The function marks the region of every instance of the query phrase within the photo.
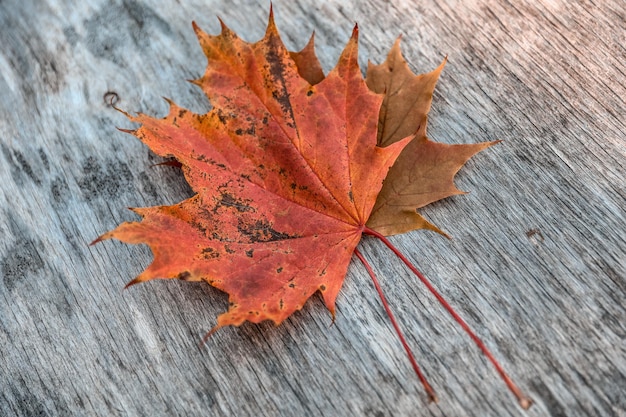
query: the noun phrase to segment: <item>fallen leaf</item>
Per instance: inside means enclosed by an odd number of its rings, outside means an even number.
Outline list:
[[[453,179],[460,168],[476,153],[498,142],[497,141],[472,144],[449,145],[429,140],[426,135],[427,115],[430,109],[435,85],[446,62],[446,58],[433,72],[420,75],[414,75],[400,52],[400,38],[398,38],[391,49],[386,60],[380,65],[368,64],[366,80],[368,86],[372,91],[385,95],[379,115],[378,146],[387,146],[414,134],[416,138],[407,145],[391,169],[379,194],[367,226],[385,235],[393,235],[417,229],[429,229],[447,235],[420,215],[416,210],[435,201],[463,192],[456,188]]]
[[[357,65],[357,27],[335,67],[321,82],[313,86],[299,75],[295,62],[282,43],[271,16],[264,39],[254,44],[243,41],[223,24],[220,35],[211,36],[194,27],[209,64],[203,77],[196,81],[211,101],[213,109],[205,115],[197,115],[170,102],[170,113],[162,120],[140,114],[130,119],[142,125],[134,134],[156,153],[164,157],[173,157],[181,164],[186,178],[197,195],[178,204],[132,210],[142,216],[141,222],[127,222],[97,240],[113,238],[129,243],[149,245],[154,255],[152,264],[128,285],[157,278],[175,278],[194,281],[203,280],[230,295],[228,311],[219,316],[217,327],[270,320],[278,324],[300,308],[313,293],[320,291],[329,310],[334,315],[335,302],[352,256],[388,170],[409,139],[382,148],[376,147],[377,121],[382,98],[368,89]],[[305,49],[299,56],[309,63],[312,59]]]
[[[402,58],[397,42],[383,65],[368,68],[368,87],[359,70],[357,56],[357,26],[337,65],[325,79],[315,53],[313,37],[302,51],[290,54],[281,42],[271,14],[264,39],[253,44],[242,41],[222,23],[222,32],[216,36],[208,35],[193,25],[209,64],[203,77],[196,81],[214,105],[209,114],[197,115],[170,102],[170,113],[161,120],[141,114],[128,117],[142,126],[131,132],[159,156],[175,158],[165,164],[180,166],[196,195],[176,205],[133,209],[143,220],[124,223],[94,241],[115,238],[125,242],[150,245],[155,260],[127,286],[157,278],[175,278],[187,281],[204,281],[229,294],[229,306],[205,338],[220,327],[267,320],[279,324],[301,307],[318,290],[334,317],[335,303],[353,253],[363,262],[413,367],[432,402],[438,398],[419,367],[391,311],[372,269],[356,247],[363,234],[375,236],[391,249],[424,284],[488,357],[524,409],[533,402],[516,386],[484,344],[422,274],[382,235],[423,227],[437,229],[424,220],[404,213],[412,208],[458,192],[451,181],[457,169],[483,145],[443,145],[427,140],[425,127],[432,94],[441,67],[426,76],[413,76]],[[415,149],[398,162],[383,185],[383,180],[403,149]],[[414,148],[406,147],[415,131],[418,145]],[[400,222],[388,220],[399,213],[405,215]],[[391,190],[376,200],[381,188]],[[377,231],[368,226],[379,219]]]

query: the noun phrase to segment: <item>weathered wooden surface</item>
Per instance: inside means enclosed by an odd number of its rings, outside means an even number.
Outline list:
[[[268,324],[220,330],[201,351],[197,342],[226,306],[226,296],[206,286],[159,280],[122,291],[123,285],[151,261],[149,250],[113,242],[87,247],[97,235],[134,216],[125,207],[175,203],[191,194],[180,175],[172,168],[151,166],[160,161],[137,141],[115,129],[130,124],[102,99],[108,91],[117,93],[121,107],[154,115],[165,115],[164,95],[195,111],[206,111],[208,104],[198,89],[184,80],[203,74],[205,62],[190,25],[192,19],[210,33],[219,31],[216,14],[248,41],[261,38],[267,18],[268,1],[58,1],[11,0],[0,2],[0,272],[0,415],[133,415],[168,416],[219,415],[512,416],[524,413],[470,340],[380,242],[365,238],[361,250],[371,259],[418,358],[439,395],[441,403],[428,405],[363,267],[352,264],[339,300],[335,326],[317,297],[279,328]],[[458,176],[458,185],[473,193],[434,204],[422,213],[455,237],[453,241],[422,231],[393,238],[476,330],[515,379],[536,401],[528,416],[626,416],[626,228],[625,224],[626,8],[622,0],[575,4],[566,0],[538,3],[406,1],[326,2],[276,0],[276,21],[288,46],[299,49],[316,29],[318,54],[328,71],[358,20],[361,30],[361,59],[381,62],[396,36],[403,33],[405,54],[415,71],[431,71],[446,54],[450,57],[435,94],[429,129],[431,138],[452,144],[502,139],[506,142],[477,156]]]

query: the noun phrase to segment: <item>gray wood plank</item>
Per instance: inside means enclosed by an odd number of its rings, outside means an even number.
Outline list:
[[[243,1],[99,1],[9,0],[0,3],[0,329],[0,415],[135,415],[172,416],[217,415],[513,416],[524,414],[472,342],[408,271],[377,241],[366,237],[359,248],[373,263],[389,299],[424,370],[441,399],[429,406],[362,265],[352,263],[340,297],[335,325],[317,296],[279,328],[266,323],[220,330],[202,350],[196,344],[226,306],[226,296],[205,285],[158,281],[121,291],[124,284],[151,262],[149,249],[112,242],[88,247],[94,237],[135,216],[124,207],[172,204],[192,194],[181,175],[172,168],[152,166],[160,161],[135,139],[116,130],[130,124],[103,99],[107,92],[116,92],[121,107],[154,115],[166,114],[165,96],[199,113],[210,106],[199,90],[184,80],[202,75],[206,63],[191,29],[191,19],[213,34],[219,30],[216,14],[247,41],[258,40],[264,32],[269,2]],[[455,237],[450,241],[431,233],[414,232],[391,239],[417,265],[485,341],[519,385],[536,400],[527,416],[626,416],[626,233],[625,220],[626,9],[622,1],[471,2],[403,1],[326,2],[274,1],[277,24],[288,47],[300,49],[315,29],[317,50],[326,71],[332,67],[357,20],[361,29],[361,62],[380,62],[398,34],[403,34],[404,53],[416,72],[430,71],[448,54],[449,60],[437,88],[430,117],[429,137],[442,142],[459,143],[504,139],[503,143],[477,156],[459,174],[457,184],[472,194],[450,198],[427,207],[421,213]]]

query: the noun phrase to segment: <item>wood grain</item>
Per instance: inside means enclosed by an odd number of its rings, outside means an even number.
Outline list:
[[[219,31],[216,14],[246,40],[258,40],[264,32],[269,2],[208,0],[53,1],[9,0],[0,3],[0,333],[0,415],[243,416],[626,416],[626,125],[626,8],[623,1],[586,2],[424,1],[274,1],[277,24],[289,48],[300,49],[315,29],[317,50],[326,72],[332,67],[357,20],[361,29],[361,62],[383,60],[394,39],[402,33],[405,54],[415,72],[432,71],[446,54],[450,58],[437,87],[430,118],[429,137],[449,144],[504,139],[503,143],[478,155],[458,174],[457,185],[472,194],[453,197],[423,209],[422,214],[454,237],[451,241],[429,232],[413,232],[392,239],[473,326],[518,383],[536,401],[531,411],[523,412],[473,343],[397,260],[377,241],[366,237],[360,247],[373,264],[420,363],[441,399],[429,406],[362,266],[353,262],[339,300],[335,325],[317,297],[280,327],[265,324],[220,330],[202,350],[196,345],[226,306],[226,297],[206,285],[158,281],[121,291],[123,286],[152,260],[148,249],[111,242],[88,247],[94,237],[135,216],[124,207],[172,204],[192,193],[175,169],[153,165],[160,161],[135,139],[116,130],[130,124],[108,104],[114,92],[120,108],[164,116],[166,96],[199,113],[210,107],[198,88],[184,81],[202,75],[206,63],[190,26],[192,19],[211,34]]]

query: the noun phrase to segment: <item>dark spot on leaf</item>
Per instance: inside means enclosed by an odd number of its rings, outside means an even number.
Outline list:
[[[286,67],[286,62],[282,59],[286,52],[277,34],[271,36],[268,43],[269,48],[266,56],[267,60],[270,65],[269,71],[272,78],[272,84],[276,89],[272,93],[273,98],[280,104],[283,114],[286,120],[286,124],[290,127],[295,127],[293,110],[291,105],[289,93],[287,89],[285,77]]]
[[[284,301],[285,300],[281,299],[279,301],[279,308],[282,310],[284,307]]]
[[[242,135],[243,133],[243,129],[239,128],[240,129],[235,130],[235,134],[238,135]]]
[[[351,190],[348,192],[348,196],[351,203],[353,203],[354,202],[352,190]]]
[[[221,109],[217,109],[216,114],[218,118],[218,119],[222,124],[226,124],[227,122],[227,121],[226,117]]]
[[[255,212],[255,209],[249,205],[250,201],[234,197],[233,195],[228,192],[228,183],[223,186],[219,187],[220,193],[219,199],[216,203],[213,209],[213,213],[217,213],[219,209],[223,207],[230,208],[234,208],[237,212],[241,213],[250,212]]]
[[[319,289],[322,291],[326,291],[326,286],[322,284],[323,285],[320,285]]]
[[[206,259],[214,259],[219,257],[220,255],[220,253],[216,251],[212,248],[208,247],[203,249],[202,250],[202,254],[205,260]]]
[[[179,273],[177,276],[178,279],[185,281],[189,280],[191,277],[191,273],[187,271],[186,271]]]
[[[252,249],[245,251],[247,257],[253,258],[253,254],[254,250]]]
[[[307,93],[307,96],[311,96],[313,93],[312,89],[311,91],[310,89]]]
[[[268,242],[291,239],[299,237],[298,235],[292,235],[275,230],[267,220],[260,219],[252,223],[247,222],[240,218],[238,222],[237,228],[241,234],[249,239],[250,243],[263,242]]]
[[[281,273],[283,271],[283,267],[278,267],[280,268],[277,268],[276,272],[279,273]]]
[[[228,254],[232,254],[235,253],[235,250],[231,249],[227,244],[224,248],[225,250]]]

